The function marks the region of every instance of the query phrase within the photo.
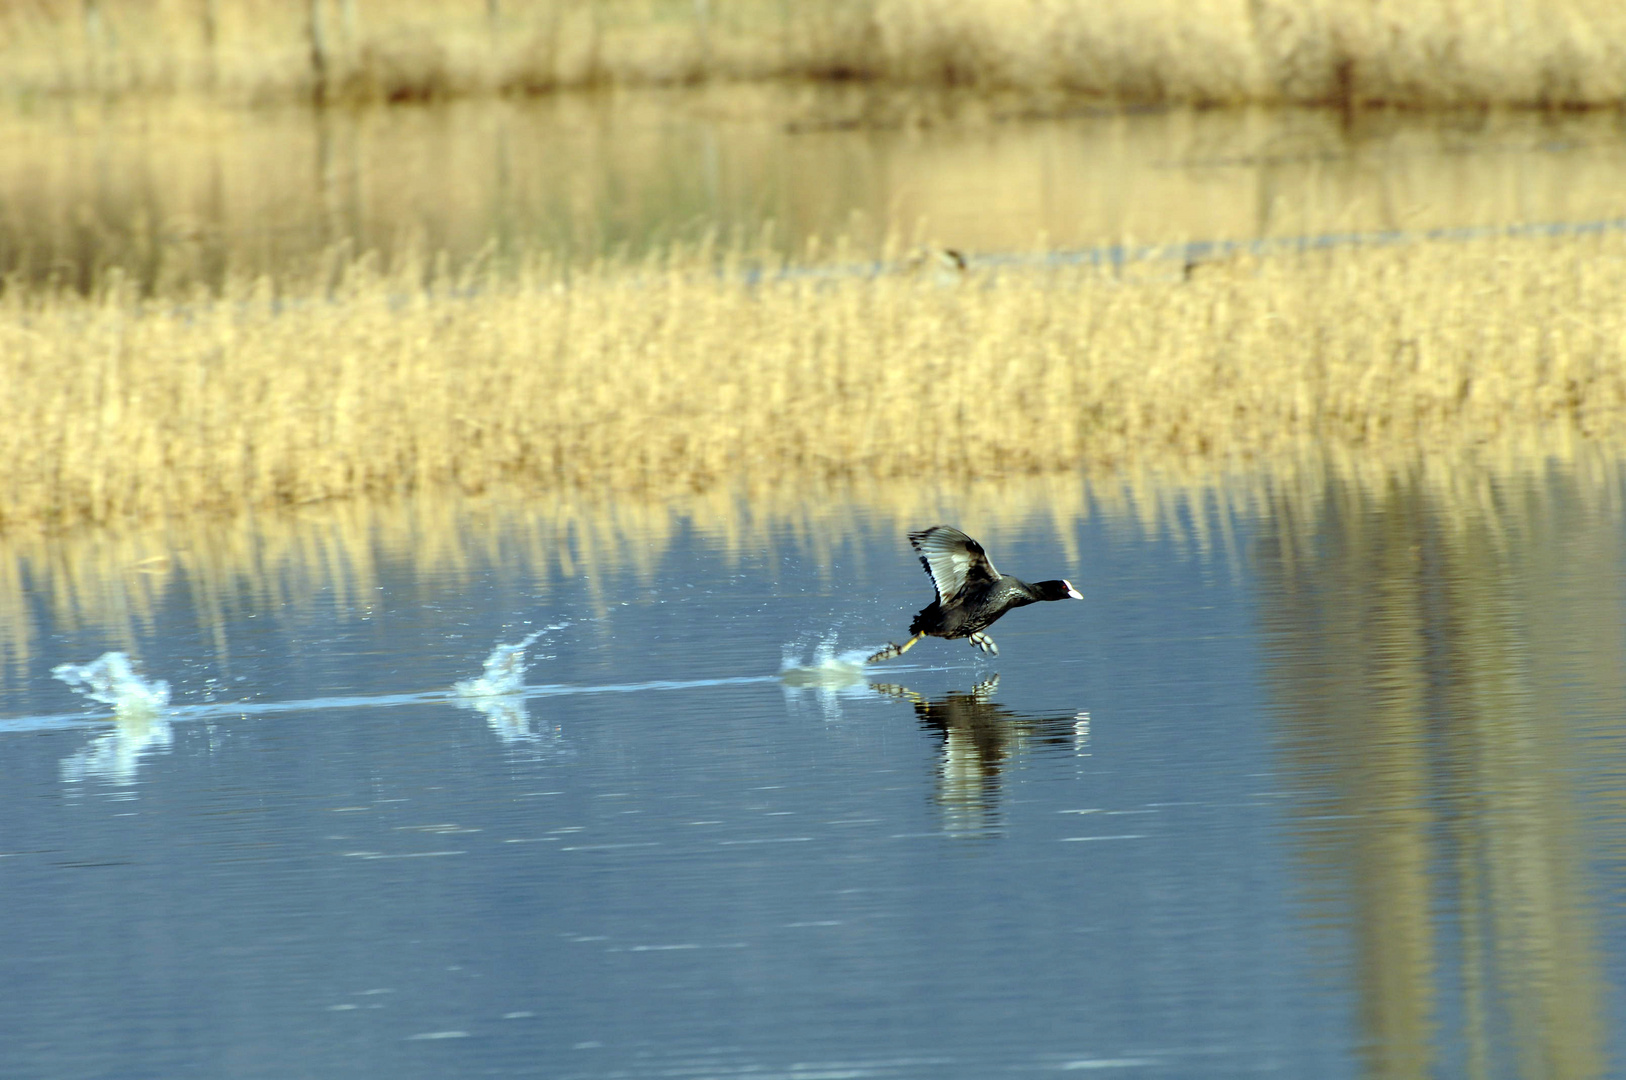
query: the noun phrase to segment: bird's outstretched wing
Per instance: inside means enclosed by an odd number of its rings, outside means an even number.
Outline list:
[[[999,579],[999,575],[979,543],[959,530],[948,526],[936,526],[909,534],[910,543],[920,554],[922,564],[933,581],[940,603],[948,603],[969,584],[990,583]]]

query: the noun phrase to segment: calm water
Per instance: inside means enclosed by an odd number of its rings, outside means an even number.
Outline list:
[[[893,521],[861,505],[813,530],[778,517],[731,539],[702,521],[607,511],[616,540],[521,517],[468,518],[484,557],[449,564],[426,553],[447,538],[420,525],[416,551],[360,541],[311,585],[232,576],[198,555],[205,538],[170,540],[197,559],[155,591],[94,586],[91,555],[15,562],[33,633],[0,697],[0,878],[10,925],[0,944],[0,1072],[9,1077],[985,1077],[1093,1069],[1138,1076],[1621,1076],[1623,933],[1622,527],[1618,481],[1560,473],[1454,493],[1423,478],[1266,488],[1245,513],[1187,500],[1161,515],[1095,502],[1088,516],[963,511],[1003,571],[1077,581],[1089,600],[1025,608],[994,627],[998,659],[934,639],[855,678],[833,665],[785,679],[784,666],[897,640],[930,588]],[[168,708],[120,719],[50,675],[119,648],[172,688]],[[534,632],[523,695],[474,702],[451,694],[494,650]]]
[[[0,116],[0,275],[90,287],[115,266],[146,290],[177,295],[265,275],[301,289],[328,280],[328,253],[374,253],[383,265],[444,253],[452,271],[544,254],[565,259],[656,250],[711,234],[800,256],[810,238],[850,238],[855,256],[872,258],[887,237],[954,246],[974,256],[1028,251],[1607,221],[1626,219],[1626,129],[1619,115],[1375,114],[1349,119],[1334,111],[1207,110],[1124,114],[1101,109],[1025,120],[973,103],[901,100],[859,92],[722,89],[565,96],[533,102],[467,102],[432,108],[349,110],[231,110],[181,103],[39,103]]]

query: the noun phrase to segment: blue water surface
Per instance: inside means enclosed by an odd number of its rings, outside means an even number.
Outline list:
[[[1450,1072],[1481,1049],[1496,1074],[1538,1075],[1547,1036],[1514,1026],[1487,1035],[1476,1008],[1525,1023],[1538,1009],[1514,995],[1463,989],[1464,958],[1483,935],[1444,884],[1421,899],[1425,944],[1412,949],[1400,914],[1372,932],[1361,889],[1325,896],[1328,880],[1376,880],[1376,895],[1412,895],[1379,844],[1338,840],[1337,822],[1353,815],[1390,837],[1384,807],[1323,806],[1338,767],[1283,748],[1301,740],[1277,618],[1293,579],[1266,520],[1239,520],[1228,552],[1094,515],[1057,532],[997,521],[981,536],[1000,568],[1031,579],[1069,576],[1088,599],[1032,606],[993,627],[999,657],[929,638],[896,662],[786,683],[782,667],[898,639],[931,587],[897,530],[871,521],[812,545],[790,531],[743,551],[680,529],[640,569],[618,564],[545,581],[509,569],[433,574],[402,560],[381,565],[368,602],[271,603],[246,592],[218,619],[201,613],[184,581],[167,594],[132,649],[147,677],[171,683],[173,712],[141,719],[75,696],[49,669],[131,646],[101,624],[52,617],[25,672],[0,698],[0,882],[9,926],[0,943],[0,1074],[10,1077],[796,1077],[994,1077],[1098,1070],[1141,1077],[1388,1075],[1407,1063]],[[1589,834],[1575,842],[1593,877],[1568,887],[1588,930],[1595,1065],[1560,1072],[1616,1074],[1623,951],[1616,874]],[[541,630],[527,653],[529,695],[472,701],[451,693],[496,647]]]

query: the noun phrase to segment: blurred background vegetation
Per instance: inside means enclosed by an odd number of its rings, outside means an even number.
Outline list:
[[[1626,8],[1612,0],[1416,0],[821,0],[285,0],[17,0],[0,10],[0,93],[10,96],[206,92],[244,100],[406,101],[484,94],[535,94],[570,87],[753,80],[856,81],[900,86],[953,86],[1050,98],[1096,97],[1137,104],[1303,103],[1426,107],[1503,104],[1563,108],[1619,105],[1626,97]]]

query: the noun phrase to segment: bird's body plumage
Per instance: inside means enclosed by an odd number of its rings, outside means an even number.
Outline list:
[[[911,639],[903,646],[891,645],[870,657],[871,662],[902,654],[924,635],[949,639],[968,638],[972,644],[997,656],[997,647],[982,631],[1003,616],[1006,611],[1035,602],[1068,598],[1083,599],[1065,579],[1030,583],[998,572],[979,542],[951,526],[935,526],[908,535],[934,585],[938,597],[916,615],[910,625]]]

